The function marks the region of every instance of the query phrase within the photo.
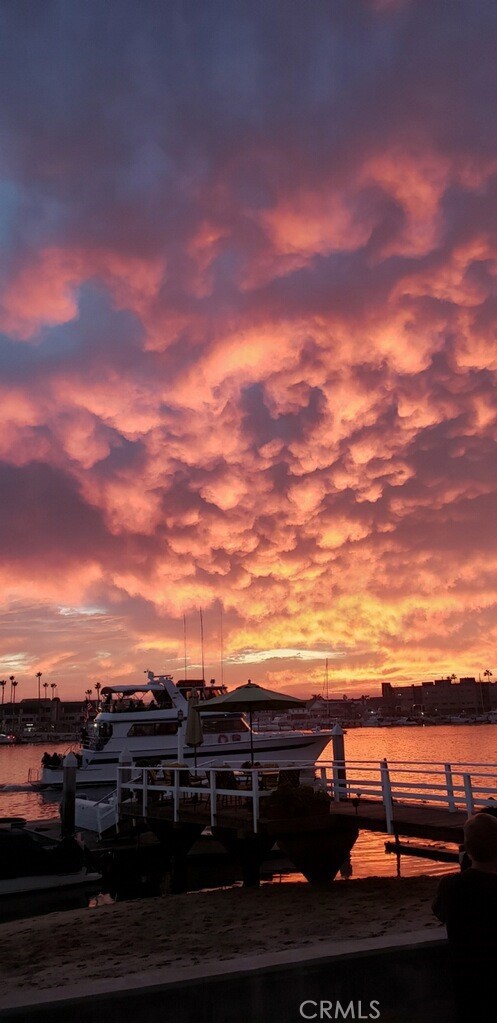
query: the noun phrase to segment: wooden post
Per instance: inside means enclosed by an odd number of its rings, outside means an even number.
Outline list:
[[[259,804],[259,780],[258,771],[252,770],[252,789],[253,811],[253,823],[254,833],[258,833]]]
[[[71,752],[64,757],[63,764],[63,792],[61,806],[61,838],[72,837],[75,835],[75,809],[76,779],[78,763],[75,754]]]
[[[174,768],[174,780],[173,803],[173,818],[174,822],[179,822],[179,810],[180,794],[179,790],[180,786],[180,768]]]
[[[210,791],[211,815],[211,827],[216,825],[217,807],[216,778],[216,773],[213,769],[209,771]]]
[[[391,835],[393,831],[393,804],[391,787],[391,783],[387,759],[385,758],[380,763],[380,771],[382,794],[383,802],[385,809],[387,833],[388,831]]]
[[[340,725],[337,723],[332,730],[333,764],[333,797],[335,801],[345,800],[347,795],[346,780],[345,757],[344,732]]]

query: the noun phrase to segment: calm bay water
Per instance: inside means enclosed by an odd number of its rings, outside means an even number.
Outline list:
[[[345,737],[345,750],[347,759],[380,761],[385,756],[389,761],[484,762],[497,763],[497,725],[403,727],[350,729]],[[57,817],[60,793],[37,793],[29,788],[26,783],[29,767],[39,767],[44,745],[25,745],[0,747],[0,816],[24,816],[27,820]],[[354,848],[352,861],[354,878],[373,875],[394,875],[397,869],[396,857],[384,853],[385,836],[363,832]],[[402,857],[402,875],[437,874],[452,870],[451,866],[411,857]],[[63,753],[70,749],[66,743],[49,749]],[[326,760],[331,756],[331,747],[322,755]]]

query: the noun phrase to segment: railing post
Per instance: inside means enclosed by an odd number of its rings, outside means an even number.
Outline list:
[[[210,791],[211,813],[211,827],[216,825],[217,811],[217,798],[216,777],[216,773],[213,769],[209,771],[210,785]]]
[[[320,773],[321,783],[323,788],[326,793],[328,792],[328,785],[327,780],[326,767],[324,766],[320,768]]]
[[[346,798],[347,793],[346,782],[345,754],[344,731],[338,723],[332,728],[333,767],[333,794],[335,802]]]
[[[77,759],[74,753],[70,752],[63,758],[63,792],[61,806],[61,838],[73,837],[75,833],[75,811],[77,764]]]
[[[252,770],[252,789],[253,811],[253,821],[254,833],[258,833],[259,804],[259,777],[257,771]]]
[[[471,780],[471,775],[468,773],[463,773],[463,780],[465,796],[466,805],[466,809],[469,816],[474,813],[474,803]]]
[[[178,823],[179,819],[179,810],[180,794],[179,790],[180,786],[180,768],[174,768],[174,779],[173,802],[173,821]]]
[[[382,795],[383,803],[385,808],[387,833],[393,834],[393,804],[391,784],[388,763],[385,757],[380,763],[380,771]]]
[[[125,797],[125,784],[130,781],[132,760],[130,753],[124,749],[119,756],[119,760],[117,772],[117,815],[118,819],[116,829],[119,834],[120,826],[120,813],[121,803]]]
[[[142,814],[144,818],[147,816],[148,792],[148,769],[143,767],[142,772]]]
[[[445,775],[447,791],[448,803],[449,811],[454,812],[456,808],[454,793],[452,771],[450,762],[444,765],[445,771]]]

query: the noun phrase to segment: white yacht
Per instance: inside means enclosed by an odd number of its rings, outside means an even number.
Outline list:
[[[226,687],[198,680],[174,682],[170,675],[158,675],[148,671],[148,683],[144,685],[117,685],[102,687],[100,708],[95,718],[87,723],[81,749],[78,755],[77,785],[86,787],[116,784],[120,754],[126,752],[137,766],[153,765],[165,760],[181,761],[187,764],[202,766],[221,760],[237,767],[250,758],[250,726],[240,713],[209,710],[209,700],[227,693]],[[312,763],[318,758],[331,738],[331,731],[252,732],[254,755],[258,761],[282,762],[300,760]],[[30,769],[28,780],[37,789],[61,788],[63,779],[61,754],[43,754],[41,769]],[[185,728],[190,697],[195,700],[202,719],[203,742],[194,749],[186,745],[178,731]]]

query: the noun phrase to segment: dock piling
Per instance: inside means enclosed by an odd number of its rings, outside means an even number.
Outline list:
[[[385,757],[380,763],[380,769],[382,796],[385,812],[387,831],[392,834],[393,828],[393,804],[391,784],[389,769],[387,760]]]
[[[75,754],[71,752],[64,757],[63,764],[63,789],[61,807],[61,838],[74,837],[75,833],[75,808],[76,786],[76,776],[78,763]]]
[[[342,728],[337,722],[332,730],[333,766],[333,798],[335,802],[346,799],[347,793],[345,759],[345,748],[344,733]]]

